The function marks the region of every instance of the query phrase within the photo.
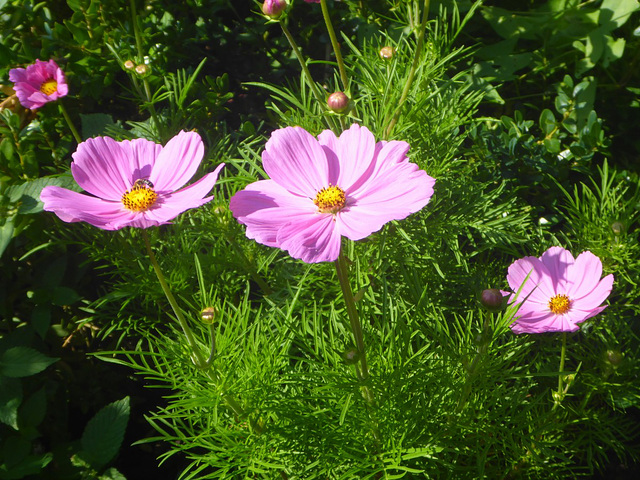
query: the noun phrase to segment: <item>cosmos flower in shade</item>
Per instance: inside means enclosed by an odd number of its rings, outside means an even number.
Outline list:
[[[308,263],[334,261],[339,257],[342,235],[354,241],[362,239],[380,229],[388,221],[402,219],[424,207],[433,195],[434,179],[407,159],[408,144],[402,141],[376,142],[372,133],[365,127],[353,125],[338,137],[328,129],[322,132],[317,139],[301,127],[286,127],[273,132],[262,155],[263,166],[270,179],[255,182],[235,194],[230,201],[230,207],[236,219],[246,226],[247,236],[265,245],[286,250],[292,256]]]
[[[510,299],[517,303],[522,302],[516,314],[517,320],[511,326],[512,332],[517,333],[571,332],[579,329],[578,324],[606,309],[606,305],[601,305],[611,292],[614,278],[612,274],[601,279],[602,271],[602,264],[599,258],[589,251],[582,252],[575,260],[570,252],[561,247],[550,247],[540,258],[526,257],[518,260],[509,267],[507,280],[513,292],[521,291],[515,299],[515,292]]]
[[[106,230],[117,230],[127,226],[143,228],[165,224],[186,210],[198,207],[212,200],[213,196],[205,197],[216,183],[218,174],[224,164],[187,187],[180,189],[194,175],[202,160],[204,151],[202,140],[197,133],[183,131],[171,139],[164,147],[145,139],[137,139],[118,142],[108,137],[95,137],[79,144],[71,165],[72,174],[78,185],[91,195],[86,195],[56,186],[45,187],[40,196],[45,210],[53,212],[64,222],[77,222],[82,221]]]
[[[24,68],[17,68],[9,70],[9,78],[14,84],[14,89],[20,102],[25,108],[32,109],[36,109],[41,107],[45,104],[55,100],[68,94],[68,86],[63,72],[53,60],[46,62],[37,59],[35,63]]]

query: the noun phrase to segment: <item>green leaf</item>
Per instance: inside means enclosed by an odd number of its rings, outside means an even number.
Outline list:
[[[548,109],[544,109],[540,116],[539,123],[541,129],[545,136],[550,134],[556,127],[556,120],[554,115],[552,111]]]
[[[16,430],[18,429],[17,418],[18,420],[18,408],[22,401],[23,396],[22,389],[22,385],[19,380],[0,376],[0,422],[12,427]]]
[[[115,123],[111,115],[100,113],[96,113],[92,114],[80,114],[82,135],[83,139],[91,138],[96,136],[105,135],[107,128],[116,124]]]
[[[40,195],[43,188],[52,185],[71,189],[77,191],[81,191],[77,184],[70,175],[62,175],[60,176],[51,176],[43,177],[17,185],[14,185],[8,188],[5,193],[11,203],[20,203],[18,213],[23,214],[34,214],[43,211],[43,204],[40,200]]]
[[[129,396],[106,406],[99,411],[88,423],[81,439],[81,443],[83,450],[80,455],[91,464],[94,468],[99,469],[105,465],[114,458],[118,451],[123,440],[130,412],[129,401]]]
[[[621,26],[626,23],[632,13],[638,10],[640,6],[637,0],[604,0],[600,8],[599,24],[606,25],[613,29]]]
[[[44,370],[50,365],[58,361],[57,358],[48,357],[34,349],[27,347],[14,347],[5,351],[0,360],[0,374],[9,377],[24,377],[34,375]]]
[[[4,224],[0,225],[0,258],[13,238],[14,228],[14,222],[15,216],[5,218]]]
[[[112,468],[108,468],[103,474],[98,477],[98,480],[126,480],[126,477],[117,470],[118,469]]]
[[[20,409],[19,415],[20,417],[20,426],[21,430],[24,428],[36,427],[43,421],[46,411],[47,404],[46,391],[45,387],[43,387],[28,398],[24,403]]]

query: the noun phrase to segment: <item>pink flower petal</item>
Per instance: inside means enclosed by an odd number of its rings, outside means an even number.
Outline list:
[[[507,280],[511,289],[516,293],[523,286],[517,301],[526,301],[526,298],[533,295],[540,301],[544,298],[551,299],[555,294],[553,287],[549,280],[549,275],[547,269],[537,257],[526,257],[513,263],[508,270]]]
[[[342,235],[354,240],[359,240],[382,228],[384,224],[392,220],[401,220],[423,208],[429,201],[433,193],[433,187],[435,180],[412,164],[406,164],[390,173],[387,179],[379,178],[367,184],[366,188],[361,189],[358,197],[342,211],[338,213],[337,218]]]
[[[333,150],[337,157],[339,162],[339,175],[336,184],[346,191],[351,190],[370,168],[375,159],[376,145],[375,139],[372,133],[365,127],[361,127],[354,123],[349,129],[343,132],[334,144]]]
[[[299,127],[287,127],[273,132],[262,153],[263,166],[270,178],[292,193],[311,198],[315,198],[316,193],[329,185],[329,164],[323,149],[315,138],[305,130]]]
[[[279,229],[277,239],[279,247],[287,251],[292,257],[300,259],[307,263],[314,263],[334,261],[339,257],[341,242],[341,236],[331,214],[310,214],[305,217],[289,223]]]
[[[594,289],[580,297],[574,298],[570,297],[572,300],[572,304],[576,309],[589,310],[599,307],[606,299],[609,296],[613,286],[614,276],[611,274],[602,279],[594,288]]]
[[[116,202],[120,202],[124,193],[132,187],[133,173],[131,167],[130,148],[122,145],[109,137],[95,137],[79,144],[77,150],[72,156],[74,160],[71,166],[71,170],[75,180],[86,191],[98,197]]]
[[[568,269],[574,264],[575,260],[570,252],[561,247],[552,247],[543,253],[540,259],[547,269],[551,278],[551,282],[554,287],[554,292],[559,293],[566,292],[568,289]]]
[[[272,180],[261,180],[248,185],[245,189],[236,193],[230,200],[230,208],[235,218],[242,224],[247,225],[246,236],[262,244],[273,247],[278,247],[277,236],[279,230],[286,224],[316,211],[316,207],[310,199],[293,195],[287,190]]]
[[[155,186],[156,191],[161,192],[168,192],[177,190],[188,182],[196,172],[202,160],[204,153],[204,147],[201,137],[195,132],[182,132],[172,138],[160,152],[157,157],[151,173],[149,179]]]
[[[131,220],[135,215],[124,208],[122,204],[93,197],[55,186],[48,186],[42,190],[40,198],[44,205],[44,210],[53,212],[62,220],[66,222],[76,222],[83,221],[102,229],[109,230],[115,230],[121,228],[123,224]]]
[[[216,183],[218,175],[224,164],[220,164],[214,172],[209,173],[193,184],[186,187],[177,192],[162,196],[157,208],[152,208],[145,212],[147,217],[163,225],[185,211],[206,204],[214,198],[214,196],[204,197],[209,193]]]
[[[137,180],[150,178],[156,160],[162,150],[162,146],[145,139],[135,139],[131,140],[125,140],[118,143],[122,151],[121,161],[126,162],[126,171],[128,176],[127,180],[128,182],[127,191],[131,188]],[[154,184],[154,189],[158,188]]]
[[[592,291],[597,286],[602,275],[602,263],[599,258],[589,251],[585,251],[578,255],[574,264],[568,268],[568,272],[569,280],[566,293],[571,298],[576,298],[581,297]]]

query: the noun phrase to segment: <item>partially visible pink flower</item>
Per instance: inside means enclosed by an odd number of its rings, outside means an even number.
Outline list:
[[[601,305],[611,292],[614,278],[612,274],[601,279],[602,271],[602,264],[599,258],[589,251],[582,252],[575,260],[570,252],[561,247],[550,247],[540,258],[526,257],[515,262],[509,267],[507,280],[513,292],[517,292],[522,288],[517,297],[513,294],[510,301],[522,302],[516,315],[517,319],[511,326],[512,332],[517,333],[571,332],[579,329],[578,324],[594,316],[604,310],[606,306]]]
[[[37,59],[35,63],[24,68],[17,68],[9,70],[9,78],[14,84],[14,89],[21,103],[25,108],[32,109],[36,109],[41,107],[46,103],[53,101],[68,94],[68,86],[63,72],[53,60],[46,62]]]
[[[388,221],[402,219],[424,207],[433,195],[434,179],[407,159],[408,144],[402,141],[376,142],[372,133],[366,128],[355,124],[338,137],[328,129],[322,132],[317,139],[301,127],[287,127],[273,132],[262,154],[263,166],[270,179],[255,182],[235,194],[230,201],[230,207],[237,220],[246,226],[247,236],[265,245],[286,250],[292,256],[308,263],[334,261],[339,257],[342,235],[354,241],[362,239],[380,229]]]
[[[180,189],[195,173],[203,158],[204,148],[200,136],[194,132],[180,132],[163,147],[145,139],[137,139],[118,142],[108,137],[95,137],[79,144],[71,165],[72,174],[79,186],[92,195],[86,195],[56,186],[44,187],[40,196],[45,210],[53,212],[66,223],[83,221],[106,230],[117,230],[127,226],[143,228],[165,224],[186,210],[200,206],[212,200],[213,196],[205,197],[216,183],[218,174],[224,164],[187,187]]]

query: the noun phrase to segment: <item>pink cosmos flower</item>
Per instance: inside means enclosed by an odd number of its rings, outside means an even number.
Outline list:
[[[432,197],[435,180],[407,159],[408,144],[402,141],[376,142],[372,133],[366,128],[355,124],[338,137],[328,129],[322,132],[317,139],[300,127],[287,127],[273,132],[262,155],[264,169],[271,179],[257,181],[234,195],[229,204],[236,219],[247,227],[247,236],[265,245],[286,250],[292,256],[308,263],[334,261],[339,257],[342,235],[354,241],[362,239],[380,229],[388,221],[402,219],[424,207]]]
[[[516,315],[517,319],[511,328],[514,333],[572,332],[579,329],[578,324],[606,309],[601,305],[611,292],[614,278],[612,274],[601,279],[602,271],[602,264],[599,258],[589,251],[582,252],[575,260],[570,252],[561,247],[550,247],[540,258],[526,257],[515,262],[509,267],[507,280],[514,293],[523,287],[518,296],[512,295],[511,301],[522,302]]]
[[[25,108],[32,109],[36,109],[41,107],[46,103],[53,101],[68,94],[68,86],[63,72],[53,60],[46,62],[37,59],[35,63],[24,68],[17,68],[9,70],[9,78],[14,84],[14,89],[20,102]]]
[[[79,186],[92,195],[86,195],[55,186],[44,187],[40,196],[45,210],[53,212],[65,222],[83,221],[106,230],[117,230],[127,226],[143,228],[165,224],[186,210],[200,206],[212,200],[213,196],[205,197],[216,183],[218,174],[224,164],[188,187],[180,189],[195,173],[202,160],[204,149],[201,138],[197,133],[183,131],[174,137],[163,147],[145,139],[137,139],[118,142],[108,137],[98,137],[87,140],[79,144],[71,165],[72,174]]]

